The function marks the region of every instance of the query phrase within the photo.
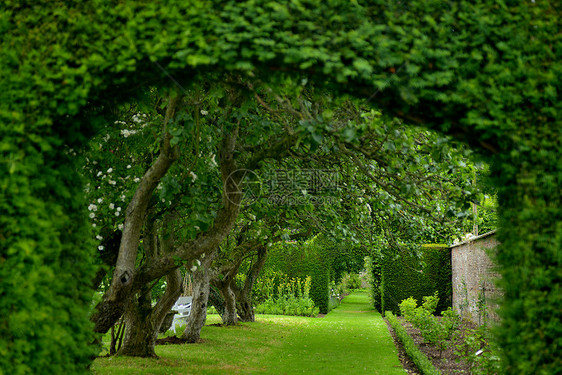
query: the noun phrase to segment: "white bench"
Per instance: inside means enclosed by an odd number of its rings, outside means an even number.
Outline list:
[[[171,328],[175,334],[176,332],[176,326],[182,326],[186,324],[187,319],[190,315],[193,296],[189,296],[187,297],[179,297],[172,309],[178,312],[178,313],[174,315]]]

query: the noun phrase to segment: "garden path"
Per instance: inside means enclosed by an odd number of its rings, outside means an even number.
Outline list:
[[[344,298],[340,306],[330,312],[325,318],[309,319],[302,325],[300,329],[285,339],[282,347],[270,354],[278,358],[272,358],[269,362],[273,365],[265,372],[272,374],[316,373],[321,374],[405,374],[386,324],[379,313],[372,308],[366,291],[357,291]]]

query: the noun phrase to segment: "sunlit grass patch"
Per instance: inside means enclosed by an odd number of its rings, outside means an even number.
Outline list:
[[[212,325],[220,322],[220,317],[211,314],[201,334],[203,343],[178,345],[161,345],[156,347],[157,359],[152,359],[117,357],[96,359],[93,368],[95,374],[289,374],[295,373],[350,374],[372,373],[377,374],[404,374],[386,325],[378,313],[369,308],[366,293],[358,293],[348,296],[349,304],[344,303],[324,318],[313,318],[286,316],[258,315],[256,322],[227,327]]]

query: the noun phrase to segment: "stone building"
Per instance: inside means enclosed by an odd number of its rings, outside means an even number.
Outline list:
[[[452,268],[453,309],[465,319],[471,320],[479,326],[487,319],[498,321],[497,310],[499,300],[502,294],[493,281],[500,276],[489,256],[498,243],[494,231],[479,236],[470,238],[465,241],[450,247]]]

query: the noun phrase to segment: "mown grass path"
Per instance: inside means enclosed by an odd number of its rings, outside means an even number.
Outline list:
[[[293,334],[276,353],[272,353],[271,362],[273,366],[268,369],[268,373],[275,374],[313,373],[324,374],[401,374],[405,373],[398,359],[397,352],[385,323],[380,315],[370,306],[367,292],[360,291],[347,296],[339,307],[335,309],[322,319],[314,319]]]
[[[156,352],[160,359],[116,357],[96,359],[93,366],[94,374],[283,374],[406,374],[399,362],[392,339],[382,318],[369,304],[367,293],[360,291],[347,296],[340,306],[323,318],[312,318],[264,315],[258,315],[256,323],[245,323],[232,327],[204,326],[202,333],[203,342],[199,344],[157,346]],[[208,324],[219,322],[218,316],[209,316]]]

